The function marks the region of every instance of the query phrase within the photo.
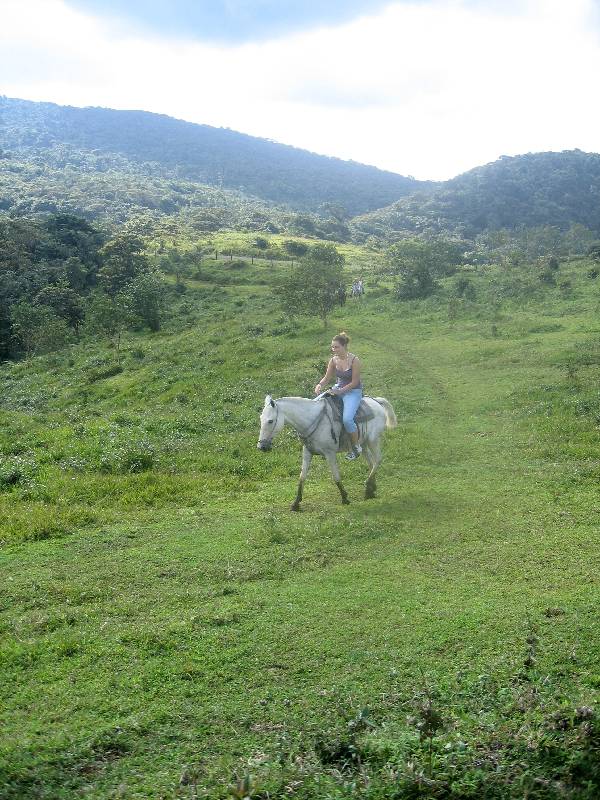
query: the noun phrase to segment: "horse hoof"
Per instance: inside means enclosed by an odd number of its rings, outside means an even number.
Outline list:
[[[347,505],[351,504],[350,503],[350,502],[347,498],[343,498],[342,500],[342,504]]]
[[[300,505],[296,503],[293,503],[290,508],[291,510],[295,512],[299,512],[300,510]]]
[[[365,487],[365,496],[364,494],[365,499],[374,499],[376,495],[376,486],[372,481],[367,481]]]

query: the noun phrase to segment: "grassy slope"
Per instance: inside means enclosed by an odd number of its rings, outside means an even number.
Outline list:
[[[536,731],[518,709],[527,692],[514,679],[523,662],[527,635],[536,630],[535,684],[558,704],[594,704],[598,688],[595,610],[598,600],[596,408],[599,412],[593,364],[596,300],[582,265],[574,264],[575,297],[564,299],[553,289],[543,301],[504,311],[493,319],[475,305],[449,320],[446,304],[401,305],[368,295],[362,307],[348,304],[325,334],[305,323],[290,338],[262,286],[190,289],[176,327],[128,342],[118,375],[97,377],[113,357],[102,346],[74,348],[66,358],[41,358],[3,369],[2,448],[5,470],[22,458],[22,477],[0,495],[5,524],[0,576],[1,685],[5,686],[0,793],[3,797],[192,797],[194,774],[212,797],[224,795],[232,770],[250,762],[254,772],[278,771],[283,752],[308,753],[319,736],[334,738],[344,710],[370,705],[377,723],[372,747],[417,747],[404,717],[425,680],[438,689],[447,742],[485,736],[507,724],[506,737],[529,743]],[[323,465],[316,462],[301,515],[290,514],[300,456],[297,440],[287,432],[270,455],[256,452],[257,410],[266,391],[307,395],[326,358],[330,333],[341,326],[351,331],[366,366],[367,388],[390,399],[398,410],[399,428],[387,437],[377,501],[361,501],[364,465],[343,465],[352,505],[342,508]],[[295,789],[316,796],[310,764]],[[323,797],[352,791],[321,776]],[[134,458],[152,460],[153,469],[131,474]],[[530,699],[527,710],[533,718],[543,716],[544,706]]]

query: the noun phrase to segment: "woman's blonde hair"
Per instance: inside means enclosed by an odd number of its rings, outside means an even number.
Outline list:
[[[333,337],[333,340],[339,342],[342,346],[347,347],[350,341],[349,335],[344,331],[340,332],[340,333]]]

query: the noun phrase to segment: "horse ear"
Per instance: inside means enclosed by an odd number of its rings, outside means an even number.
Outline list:
[[[270,399],[270,403],[272,407],[275,407],[275,403],[273,399],[272,400],[272,396]]]

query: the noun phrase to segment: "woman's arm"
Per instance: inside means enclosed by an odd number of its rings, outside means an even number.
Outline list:
[[[352,363],[352,378],[349,384],[340,389],[336,390],[336,394],[340,395],[355,388],[360,384],[361,380],[360,374],[361,370],[360,360],[355,356]]]
[[[314,393],[319,395],[322,391],[324,386],[331,382],[332,379],[335,374],[335,366],[334,359],[330,358],[326,372],[324,376],[321,380],[315,387]]]

